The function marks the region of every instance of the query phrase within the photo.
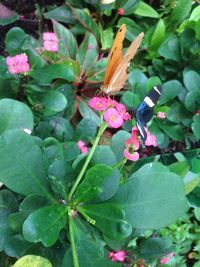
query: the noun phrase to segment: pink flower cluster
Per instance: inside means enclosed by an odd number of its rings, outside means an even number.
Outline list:
[[[6,62],[8,66],[9,72],[13,74],[16,74],[28,72],[30,70],[30,66],[28,62],[28,58],[26,54],[20,54],[12,57],[8,56],[6,59]]]
[[[140,142],[138,138],[138,131],[137,127],[133,127],[132,129],[131,136],[130,138],[126,140],[126,147],[124,151],[124,156],[128,159],[132,161],[137,161],[139,158],[139,153],[135,151],[138,150],[140,146]],[[152,146],[156,147],[157,146],[156,137],[149,132],[147,128],[145,128],[147,134],[147,138],[145,142],[145,145],[148,146]]]
[[[78,146],[81,152],[81,153],[86,154],[88,153],[88,149],[84,142],[81,140],[80,139],[77,143]]]
[[[120,251],[113,251],[109,252],[108,257],[114,262],[124,262],[127,254],[127,252],[123,250],[118,250]]]
[[[51,32],[44,32],[43,35],[43,46],[45,50],[53,52],[57,52],[58,50],[58,39],[55,33]]]
[[[157,115],[157,117],[161,119],[165,119],[166,117],[166,116],[165,112],[158,112]]]
[[[114,128],[118,128],[122,126],[125,120],[126,121],[131,119],[131,118],[130,114],[126,111],[126,109],[124,105],[119,103],[116,101],[109,98],[103,97],[94,97],[90,100],[89,104],[91,107],[97,111],[104,111],[104,120],[108,123],[109,127]]]
[[[160,259],[159,263],[160,261],[160,264],[167,264],[170,260],[170,259],[174,257],[174,253],[169,253],[169,254],[164,257],[165,258]]]

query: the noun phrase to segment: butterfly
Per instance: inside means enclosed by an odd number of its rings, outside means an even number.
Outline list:
[[[139,131],[143,144],[145,143],[147,136],[147,134],[145,130],[146,125],[151,119],[153,115],[153,110],[161,95],[162,91],[162,87],[159,85],[155,86],[154,86],[146,96],[142,102],[140,103],[135,112],[136,122],[137,127]]]
[[[123,87],[125,83],[128,78],[127,69],[131,60],[135,55],[137,51],[144,36],[143,32],[140,33],[131,44],[124,55],[122,54],[123,42],[125,37],[126,29],[126,25],[122,24],[115,37],[111,51],[109,55],[109,58],[104,79],[103,84],[101,87],[102,91],[108,94],[111,94],[116,92],[123,88]]]

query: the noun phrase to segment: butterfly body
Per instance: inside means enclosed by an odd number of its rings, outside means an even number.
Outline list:
[[[108,94],[112,94],[122,89],[125,83],[128,78],[127,69],[129,65],[131,60],[135,55],[143,38],[144,34],[143,32],[139,34],[131,44],[124,55],[122,54],[123,42],[125,37],[126,29],[126,25],[122,24],[120,28],[115,37],[111,51],[109,55],[109,58],[104,79],[103,84],[101,87],[102,91]]]
[[[153,115],[153,110],[161,95],[162,91],[162,87],[159,85],[153,87],[141,103],[136,110],[135,114],[137,127],[139,131],[143,143],[145,143],[147,136],[145,129],[146,125],[151,119]]]

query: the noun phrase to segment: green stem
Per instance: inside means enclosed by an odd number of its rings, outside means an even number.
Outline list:
[[[113,169],[119,168],[119,167],[123,168],[123,167],[127,161],[127,159],[125,158],[123,159],[115,164],[115,165],[112,166]]]
[[[68,200],[69,201],[70,201],[74,193],[82,178],[85,172],[92,157],[96,148],[101,137],[101,136],[107,127],[107,124],[104,122],[102,122],[100,127],[96,138],[91,149],[83,166],[74,184],[69,193]]]
[[[69,215],[69,234],[71,243],[72,253],[73,257],[74,267],[79,267],[78,257],[76,249],[75,241],[74,236],[72,225],[73,221],[73,217],[72,219]]]

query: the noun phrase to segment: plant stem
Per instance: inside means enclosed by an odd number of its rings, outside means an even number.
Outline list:
[[[118,162],[114,165],[111,167],[114,169],[121,167],[120,169],[123,168],[123,167],[127,161],[127,160],[128,159],[124,158]]]
[[[74,184],[69,193],[68,200],[69,201],[70,201],[74,193],[82,178],[85,172],[92,157],[96,148],[101,137],[101,136],[107,127],[107,124],[101,120],[102,123],[101,124],[96,138],[91,149],[83,166]]]
[[[72,229],[73,218],[69,216],[69,232],[71,244],[72,252],[73,257],[74,267],[79,267],[78,257],[77,253],[76,248],[74,237],[73,228]]]

